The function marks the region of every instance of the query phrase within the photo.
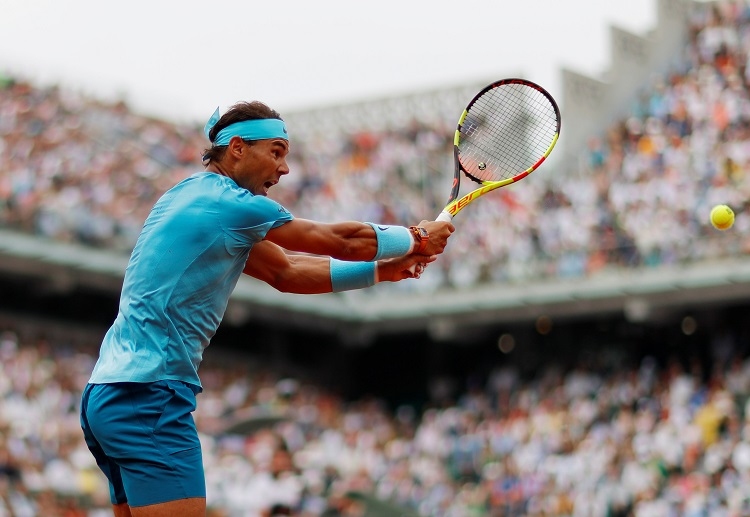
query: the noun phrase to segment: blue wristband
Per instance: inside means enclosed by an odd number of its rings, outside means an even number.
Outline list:
[[[330,260],[330,273],[332,288],[332,292],[338,292],[369,287],[375,284],[375,277],[377,264],[374,262],[355,262],[343,261],[332,258]]]
[[[411,232],[408,228],[401,226],[378,225],[374,223],[367,223],[375,230],[377,238],[378,249],[373,261],[384,259],[400,257],[407,255],[413,249],[414,239]]]

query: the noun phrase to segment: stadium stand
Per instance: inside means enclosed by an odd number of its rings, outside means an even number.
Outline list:
[[[235,292],[238,315],[282,307],[307,321],[327,321],[344,328],[355,322],[376,333],[383,319],[402,327],[426,326],[435,314],[459,314],[463,321],[503,312],[516,319],[532,305],[553,312],[575,312],[577,299],[585,302],[582,309],[605,298],[613,310],[623,310],[631,298],[654,292],[673,300],[712,298],[693,287],[732,285],[742,297],[750,292],[746,261],[748,217],[744,210],[748,189],[744,106],[747,102],[745,13],[741,3],[696,4],[691,12],[675,17],[675,1],[660,0],[659,33],[685,35],[678,53],[667,60],[656,52],[675,46],[657,38],[651,45],[637,45],[622,31],[615,31],[617,55],[626,65],[613,67],[615,83],[629,73],[642,79],[631,83],[629,98],[620,87],[600,90],[603,101],[627,103],[627,115],[589,135],[586,151],[563,150],[564,163],[552,163],[524,184],[496,193],[461,214],[450,251],[417,282],[382,285],[368,291],[308,299],[274,294],[245,278]],[[88,281],[88,270],[105,272],[115,286],[121,278],[121,256],[127,254],[153,201],[170,185],[195,171],[205,142],[199,128],[176,125],[134,114],[123,104],[108,104],[57,87],[41,88],[9,77],[0,93],[0,259],[50,279],[51,265],[62,265],[73,286]],[[455,116],[473,85],[418,96],[289,114],[290,129],[297,132],[291,173],[271,193],[299,216],[326,220],[350,218],[404,224],[435,215],[445,197],[451,164],[450,141]],[[708,211],[717,202],[735,207],[738,215],[733,232],[716,232],[708,223]],[[577,127],[581,120],[568,102],[584,113],[572,94],[564,103],[563,145],[567,126]],[[637,69],[630,63],[645,51],[658,56]],[[44,237],[38,250],[27,251],[25,235]],[[681,19],[683,30],[667,31]],[[50,246],[46,257],[38,254],[43,246]],[[394,291],[403,302],[393,304]],[[338,130],[329,129],[339,119]]]
[[[222,361],[220,348],[202,372],[206,385],[196,415],[204,442],[210,504],[214,516],[267,515],[272,507],[296,515],[366,515],[366,501],[353,495],[366,493],[423,516],[648,516],[750,515],[750,428],[746,417],[750,395],[747,318],[735,315],[727,332],[716,325],[677,360],[666,339],[654,356],[599,342],[586,349],[585,361],[568,363],[547,357],[533,363],[487,363],[483,378],[463,378],[457,386],[435,377],[423,405],[395,405],[368,396],[346,400],[328,386],[248,361]],[[697,270],[696,285],[710,279],[712,297],[722,302],[747,296],[725,280],[740,278],[750,246],[746,208],[750,186],[749,107],[750,8],[742,1],[690,3],[685,46],[627,108],[627,114],[590,139],[580,167],[562,181],[548,171],[468,212],[452,249],[417,289],[471,288],[476,299],[484,286],[523,286],[531,279],[548,281],[645,277],[644,292],[679,266],[678,277]],[[18,78],[8,78],[0,89],[0,227],[14,231],[3,235],[23,250],[38,249],[15,234],[33,235],[40,248],[58,242],[126,255],[155,196],[192,171],[205,144],[199,131],[136,115],[123,104],[110,105],[58,88],[39,88]],[[97,332],[54,333],[46,322],[21,324],[16,316],[0,321],[0,516],[108,516],[106,489],[82,443],[76,406],[99,343]],[[450,122],[413,120],[395,127],[372,128],[327,138],[312,134],[295,149],[295,174],[274,195],[296,213],[323,219],[357,218],[399,223],[436,212],[443,195],[444,171],[449,168]],[[717,202],[735,206],[739,216],[732,232],[716,232],[707,225],[708,209]],[[251,417],[252,435],[225,432],[233,416]],[[605,305],[588,304],[587,326],[595,327]],[[626,320],[642,321],[643,311],[635,304]],[[687,337],[696,321],[684,318],[681,330]],[[691,307],[699,307],[706,292],[697,290]]]
[[[390,405],[378,397],[343,398],[335,392],[302,376],[289,376],[261,362],[212,349],[202,370],[205,387],[195,414],[204,449],[211,516],[264,516],[274,506],[281,515],[316,516],[379,515],[363,509],[364,494],[403,509],[380,515],[470,516],[585,516],[746,515],[750,508],[750,434],[747,413],[750,396],[749,326],[739,317],[740,324],[701,339],[701,346],[714,355],[709,363],[698,355],[634,358],[625,347],[602,343],[568,367],[547,358],[529,377],[520,364],[496,362],[484,377],[471,377],[453,386],[436,378],[424,405]],[[77,415],[80,390],[91,369],[98,340],[78,327],[69,332],[33,322],[3,319],[0,348],[0,516],[108,516],[106,484],[82,441]],[[242,414],[244,426],[238,426],[230,416]]]

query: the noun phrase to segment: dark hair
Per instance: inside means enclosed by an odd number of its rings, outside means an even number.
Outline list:
[[[223,114],[219,120],[209,132],[209,140],[213,143],[218,133],[226,127],[237,122],[248,120],[263,119],[269,119],[273,118],[282,120],[279,113],[261,102],[256,101],[250,102],[239,102],[230,107],[228,111]],[[202,159],[205,166],[212,161],[218,161],[222,159],[226,150],[226,146],[212,146],[204,151]]]

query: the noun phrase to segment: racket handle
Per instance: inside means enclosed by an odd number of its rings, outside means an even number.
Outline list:
[[[449,213],[445,211],[442,211],[438,216],[435,221],[450,222],[451,222],[453,218],[453,216]]]

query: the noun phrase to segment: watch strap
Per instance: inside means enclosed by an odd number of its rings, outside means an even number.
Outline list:
[[[413,253],[422,254],[426,248],[429,241],[429,232],[425,228],[418,226],[412,226],[408,229],[410,229],[415,238],[416,246]]]

